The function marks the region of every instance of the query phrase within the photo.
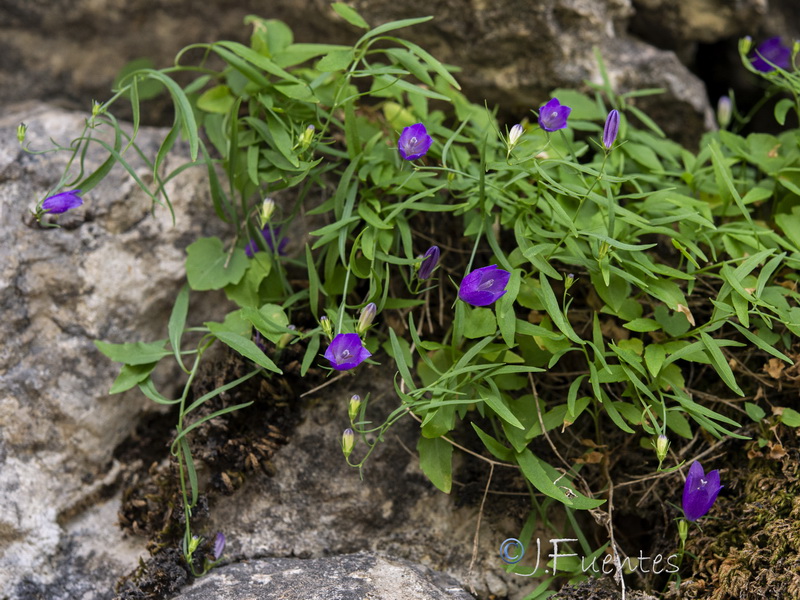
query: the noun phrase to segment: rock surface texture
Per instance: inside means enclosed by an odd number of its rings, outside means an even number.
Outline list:
[[[203,198],[205,182],[198,170],[180,178],[180,193],[175,194],[176,227],[164,207],[151,212],[151,203],[122,170],[115,169],[105,181],[85,196],[85,205],[61,216],[61,228],[40,228],[31,220],[30,209],[56,185],[65,165],[66,153],[35,155],[25,153],[16,141],[16,126],[23,121],[29,125],[28,141],[33,149],[51,148],[50,137],[64,144],[80,134],[87,115],[30,104],[6,110],[0,117],[0,302],[3,318],[0,322],[0,379],[0,507],[0,598],[33,598],[37,589],[47,598],[76,598],[80,594],[59,595],[52,586],[63,586],[63,566],[94,571],[92,587],[110,586],[114,579],[110,564],[133,565],[144,544],[123,540],[115,521],[116,505],[107,503],[114,493],[119,466],[112,455],[115,448],[130,433],[147,401],[137,392],[111,397],[106,394],[119,369],[96,349],[92,340],[131,341],[134,334],[150,340],[164,337],[171,304],[183,280],[184,247],[199,235],[210,233],[201,216],[188,210],[194,198]],[[164,131],[142,130],[140,143],[154,153]],[[104,157],[90,152],[86,169],[96,168]]]
[[[463,591],[458,583],[440,574],[405,561],[372,553],[360,553],[329,558],[311,559],[261,559],[222,566],[182,591],[174,600],[248,600],[252,598],[263,600],[361,600],[369,598],[385,600],[471,600],[472,596]]]
[[[400,3],[389,0],[356,0],[352,3],[373,26],[390,20],[432,15],[433,21],[399,32],[432,52],[439,60],[461,67],[458,78],[473,101],[499,105],[506,114],[518,120],[545,102],[554,87],[582,87],[585,80],[600,81],[593,48],[597,47],[604,59],[617,92],[663,87],[665,95],[635,100],[672,136],[686,144],[697,140],[701,131],[712,126],[711,112],[702,84],[689,69],[697,67],[697,45],[726,42],[727,53],[735,52],[735,38],[748,34],[756,38],[782,34],[789,39],[800,36],[800,22],[794,0],[744,0],[733,3],[720,0],[539,0],[533,3],[528,0],[410,0]],[[241,22],[248,13],[283,20],[293,28],[297,41],[353,43],[360,34],[334,14],[327,0],[279,0],[266,5],[255,0],[238,1],[234,9],[221,0],[198,3],[193,0],[108,0],[46,1],[6,0],[0,9],[0,104],[34,98],[62,101],[86,109],[91,99],[108,98],[110,83],[126,62],[147,57],[159,67],[168,66],[181,48],[192,43],[231,39],[247,42],[250,29]]]

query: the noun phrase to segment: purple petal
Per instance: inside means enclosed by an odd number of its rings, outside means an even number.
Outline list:
[[[770,72],[774,70],[776,66],[785,69],[790,68],[791,50],[782,44],[780,37],[772,37],[761,43],[755,50],[755,56],[752,61],[752,66],[757,70],[763,72]]]
[[[495,264],[474,270],[465,276],[459,288],[459,298],[465,302],[474,306],[486,306],[492,304],[506,293],[506,287],[510,278],[510,272],[498,268]]]
[[[261,235],[267,247],[270,251],[275,252],[274,241],[278,239],[281,229],[280,225],[274,229],[268,225],[261,230]],[[245,254],[251,259],[255,253],[262,251],[263,247],[256,239],[250,239],[249,243],[245,247]],[[288,237],[279,238],[278,245],[277,254],[282,256],[285,255],[285,248],[289,241]]]
[[[702,467],[696,460],[690,467],[684,488],[682,504],[686,520],[694,521],[705,515],[712,507],[721,489],[719,471],[717,470],[712,471],[706,476]]]
[[[336,370],[348,370],[357,366],[372,355],[371,353],[364,347],[358,334],[352,333],[339,334],[334,337],[324,355],[331,365]]]
[[[417,275],[420,280],[426,280],[431,277],[434,270],[438,263],[440,256],[440,249],[436,246],[431,246],[425,254],[419,268]]]
[[[42,208],[52,214],[61,214],[82,205],[83,201],[80,195],[82,190],[71,190],[47,197],[42,204]]]
[[[409,161],[417,159],[425,155],[429,149],[432,143],[432,138],[428,134],[424,124],[420,123],[404,128],[398,140],[398,149],[401,155],[404,159]]]
[[[551,132],[561,129],[566,128],[567,124],[567,119],[571,111],[570,107],[560,104],[557,98],[554,98],[539,109],[539,124],[542,129],[546,131]]]
[[[223,533],[219,532],[216,536],[213,551],[214,559],[217,560],[222,556],[226,543],[226,539]]]

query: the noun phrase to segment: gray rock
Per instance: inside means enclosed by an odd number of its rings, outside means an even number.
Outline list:
[[[59,568],[67,559],[92,571],[97,589],[108,590],[115,577],[130,569],[130,558],[143,550],[141,541],[132,545],[115,532],[115,509],[99,511],[103,522],[88,524],[84,520],[114,493],[119,468],[112,450],[129,435],[148,402],[138,391],[112,397],[106,394],[119,369],[93,346],[95,338],[118,342],[165,338],[167,321],[174,297],[183,281],[184,247],[198,236],[211,232],[203,214],[190,208],[206,194],[201,171],[190,171],[169,185],[176,213],[176,227],[164,207],[151,212],[151,203],[121,168],[115,168],[106,180],[85,196],[85,205],[61,216],[62,228],[42,229],[31,222],[30,209],[58,183],[66,161],[65,153],[33,155],[21,151],[14,132],[21,120],[29,124],[29,141],[33,149],[50,148],[49,136],[65,145],[80,133],[87,115],[31,104],[12,108],[0,115],[0,304],[3,316],[0,327],[0,494],[0,597],[28,597],[13,590],[48,585],[63,576]],[[77,551],[71,540],[82,531],[101,531],[111,543],[82,544]],[[139,139],[148,152],[154,152],[165,132],[146,128]],[[96,148],[87,157],[87,168],[96,168],[104,157]]]
[[[272,477],[249,475],[243,487],[229,497],[210,499],[210,520],[202,534],[211,537],[219,530],[227,535],[226,555],[236,560],[256,556],[284,556],[319,558],[362,551],[385,553],[450,574],[465,587],[485,597],[491,594],[521,598],[532,590],[530,579],[505,572],[497,550],[504,539],[519,535],[518,518],[524,516],[529,508],[522,487],[515,488],[508,469],[496,468],[492,488],[521,492],[519,496],[489,494],[480,521],[480,536],[475,546],[480,502],[490,467],[479,461],[465,461],[464,455],[456,452],[453,490],[449,496],[434,488],[421,471],[415,449],[419,435],[419,423],[408,416],[397,421],[363,466],[363,479],[356,468],[348,466],[341,453],[340,434],[348,426],[347,401],[353,393],[370,398],[366,417],[377,426],[398,406],[390,368],[362,365],[356,377],[348,375],[307,397],[310,402],[303,410],[305,419],[290,436],[289,442],[271,458],[276,474]],[[350,457],[353,462],[360,461],[367,449],[360,441]]]
[[[227,565],[216,569],[181,592],[174,600],[249,600],[255,598],[268,600],[472,600],[471,596],[463,590],[456,581],[424,567],[399,559],[374,553],[360,553],[340,556],[305,560],[285,558],[260,559]]]
[[[700,81],[684,65],[694,64],[697,45],[746,34],[800,36],[800,25],[793,0],[743,0],[732,3],[721,0],[669,0],[503,0],[489,1],[445,0],[357,0],[352,3],[373,26],[394,19],[434,15],[433,21],[398,32],[432,52],[438,59],[461,67],[458,77],[471,100],[497,105],[511,118],[520,119],[547,100],[549,92],[556,87],[583,88],[585,80],[598,81],[599,73],[593,51],[597,46],[611,71],[626,74],[615,79],[620,93],[655,86],[666,90],[663,98],[637,101],[643,108],[658,107],[656,120],[668,133],[683,143],[695,143],[703,130],[711,125],[711,112]],[[110,83],[128,61],[149,57],[159,68],[171,65],[174,55],[187,44],[225,39],[248,42],[250,28],[242,24],[243,16],[253,13],[286,21],[301,42],[353,43],[360,34],[331,11],[328,0],[282,0],[270,3],[268,15],[258,0],[239,2],[232,8],[222,0],[197,3],[190,0],[134,0],[31,2],[23,0],[8,0],[0,5],[0,50],[6,59],[0,66],[0,104],[32,98],[57,100],[86,108],[91,99],[108,98]],[[164,103],[155,102],[149,109],[171,120]]]

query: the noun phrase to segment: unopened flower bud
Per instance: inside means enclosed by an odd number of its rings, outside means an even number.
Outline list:
[[[331,339],[333,338],[333,330],[332,325],[330,321],[325,315],[320,318],[320,324],[323,331],[328,338]]]
[[[726,96],[721,96],[718,101],[717,108],[717,121],[720,128],[725,129],[730,122],[732,113],[732,103],[730,97]]]
[[[348,406],[348,415],[352,423],[357,418],[361,405],[361,399],[359,395],[355,394],[350,399]]]
[[[370,327],[377,313],[377,308],[375,304],[371,302],[362,309],[356,329],[356,331],[359,335],[363,335]]]
[[[605,123],[603,137],[603,144],[606,149],[610,150],[618,134],[620,117],[618,111],[615,109],[609,112]]]
[[[216,536],[213,548],[213,552],[214,560],[219,560],[223,553],[226,544],[226,540],[225,536],[222,532],[218,532]]]
[[[342,437],[342,448],[345,458],[348,458],[352,451],[354,447],[355,441],[354,432],[350,427],[344,430]]]
[[[194,553],[198,547],[201,541],[201,538],[197,536],[192,536],[191,541],[190,539],[188,550],[188,554],[190,555]]]
[[[420,280],[426,280],[430,278],[439,261],[440,255],[440,250],[437,246],[433,246],[426,251],[419,268],[417,275]]]
[[[565,281],[565,291],[568,290],[575,283],[576,279],[574,274],[571,273],[566,276]]]
[[[92,103],[92,116],[94,117],[100,114],[102,105],[99,101],[93,100]]]
[[[307,149],[310,145],[313,139],[315,129],[314,125],[308,125],[304,132],[300,135],[300,145],[303,150]]]
[[[20,123],[20,124],[17,129],[17,138],[19,143],[21,144],[24,142],[26,135],[27,129],[27,125],[24,123]]]
[[[524,133],[524,127],[520,124],[515,124],[509,132],[508,141],[508,150],[509,152],[514,148],[521,137]]]
[[[291,341],[295,336],[295,334],[287,332],[282,335],[279,339],[277,344],[277,348],[282,349],[286,347]],[[288,325],[288,329],[292,330],[293,333],[296,329],[296,326],[292,325]]]
[[[740,40],[739,44],[740,52],[743,54],[748,54],[752,46],[752,39],[750,36],[746,36]]]
[[[684,519],[680,519],[678,522],[678,528],[679,538],[681,541],[681,547],[684,546],[688,536],[688,521]]]
[[[655,447],[656,455],[660,463],[662,463],[666,457],[668,451],[670,446],[670,443],[666,435],[660,434],[657,439],[655,443]]]
[[[261,209],[260,218],[262,229],[269,223],[273,214],[275,210],[276,206],[275,202],[270,198],[264,198]]]

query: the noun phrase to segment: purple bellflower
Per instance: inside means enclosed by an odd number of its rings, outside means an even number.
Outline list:
[[[603,144],[606,149],[611,149],[618,133],[619,127],[619,112],[615,109],[610,111],[607,117],[604,128],[603,137]]]
[[[335,336],[328,347],[324,355],[334,369],[342,371],[354,368],[371,356],[371,353],[364,347],[358,334],[354,333],[340,333]]]
[[[773,37],[766,40],[757,46],[755,50],[755,55],[752,61],[752,66],[757,70],[763,72],[770,72],[774,70],[776,66],[787,70],[790,66],[791,50],[782,44],[780,37]]]
[[[714,470],[705,475],[702,465],[696,460],[690,467],[685,484],[682,502],[684,514],[687,520],[695,521],[706,514],[710,510],[723,486],[720,483],[719,470]]]
[[[425,127],[421,122],[404,128],[398,140],[398,149],[403,159],[410,161],[420,158],[426,154],[432,143],[432,138],[429,136]]]
[[[553,132],[567,127],[567,119],[571,111],[570,107],[560,104],[557,98],[553,98],[547,103],[539,109],[539,124],[542,129],[549,132]]]
[[[279,227],[273,228],[268,225],[261,230],[261,234],[266,244],[270,251],[275,252],[274,244],[274,240],[278,240],[281,228]],[[251,239],[245,248],[245,254],[251,259],[255,253],[262,251],[262,246],[256,239]],[[283,237],[278,242],[277,254],[281,255],[285,255],[285,247],[289,241],[289,237]]]
[[[418,271],[417,275],[420,280],[426,280],[430,278],[439,261],[440,255],[440,250],[437,246],[433,246],[428,249],[424,255]]]
[[[498,268],[495,264],[474,270],[465,276],[461,283],[459,290],[459,298],[472,306],[487,306],[493,303],[506,293],[506,287],[510,278],[510,272]]]
[[[47,197],[42,204],[42,209],[47,211],[52,214],[60,214],[66,212],[83,204],[83,200],[80,196],[82,190],[72,190],[63,192]]]

